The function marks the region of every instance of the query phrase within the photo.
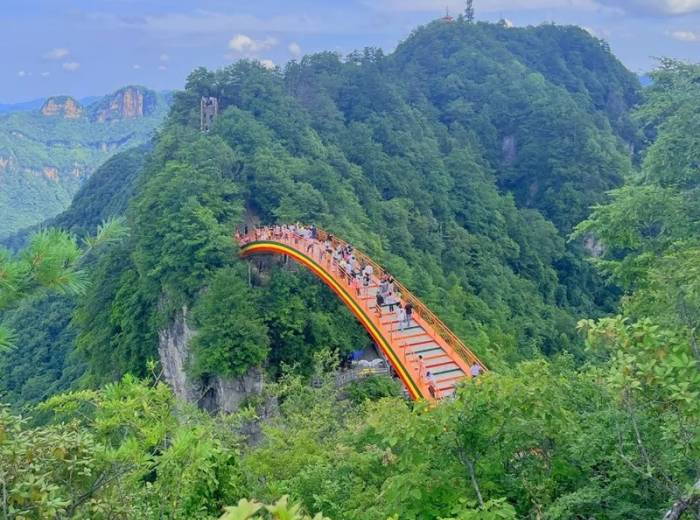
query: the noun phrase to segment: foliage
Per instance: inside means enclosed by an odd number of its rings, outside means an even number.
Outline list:
[[[2,411],[0,418],[0,481],[9,483],[5,505],[35,517],[55,515],[102,518],[305,518],[314,511],[338,520],[510,518],[577,519],[660,518],[668,510],[691,515],[699,483],[700,305],[696,142],[698,67],[664,61],[633,118],[627,111],[638,99],[637,83],[602,43],[578,29],[550,26],[516,29],[460,20],[452,24],[434,23],[417,30],[390,55],[371,48],[342,59],[331,53],[314,54],[274,72],[245,60],[219,71],[195,70],[175,100],[172,113],[139,172],[129,174],[130,187],[116,190],[113,208],[124,210],[132,233],[125,238],[103,231],[101,239],[85,239],[86,256],[70,235],[56,234],[68,261],[51,264],[9,297],[17,307],[10,317],[28,353],[24,366],[2,366],[9,390],[33,401],[73,384],[85,365],[84,390],[55,395],[39,407],[41,427]],[[371,254],[411,288],[496,369],[461,384],[454,398],[437,406],[401,399],[384,377],[337,388],[334,371],[340,358],[370,340],[334,295],[293,263],[259,258],[243,266],[231,235],[237,226],[301,219],[328,228]],[[254,366],[266,366],[268,385],[245,408],[227,417],[201,414],[178,402],[163,384],[134,380],[154,374],[159,333],[185,323],[195,330],[189,376],[237,376]],[[24,296],[67,279],[49,274],[56,266],[75,267],[80,260],[91,267],[91,285],[79,299],[73,324],[59,310],[66,297]],[[113,197],[91,185],[73,207],[73,229]],[[199,97],[217,94],[222,110],[210,134],[197,132]],[[18,266],[44,262],[30,244],[29,252],[3,256],[5,280],[23,279]],[[648,145],[638,156],[642,171],[634,173],[626,145]],[[56,336],[55,361],[40,359]],[[621,290],[603,288],[594,268]],[[70,353],[71,328],[77,329],[77,352]],[[595,254],[591,267],[582,259],[585,249]],[[41,379],[27,364],[52,373]],[[43,323],[56,327],[40,335]]]
[[[345,390],[349,398],[356,404],[360,404],[368,400],[376,400],[387,397],[395,397],[400,395],[401,391],[401,384],[389,376],[372,376],[350,382],[347,386]]]
[[[62,421],[45,427],[30,427],[25,419],[11,415],[4,409],[0,410],[0,485],[3,489],[1,510],[6,517],[40,518],[57,517],[88,518],[216,518],[223,504],[234,499],[233,475],[236,462],[236,437],[229,432],[230,427],[187,409],[177,407],[168,388],[162,384],[152,386],[126,377],[122,382],[109,385],[100,391],[83,391],[56,396],[42,405],[43,409],[53,411]]]
[[[265,518],[270,518],[284,520],[329,520],[320,513],[312,517],[302,514],[298,505],[288,504],[288,497],[284,496],[272,505],[264,505],[260,503],[243,499],[240,500],[237,506],[225,508],[226,512],[220,518],[220,520],[261,520]]]
[[[697,257],[700,238],[697,197],[700,174],[696,162],[697,147],[692,134],[694,122],[690,114],[696,113],[700,102],[700,91],[695,80],[700,76],[700,67],[664,60],[654,74],[655,82],[646,94],[645,102],[636,115],[647,137],[653,140],[645,155],[640,176],[615,192],[610,203],[596,208],[589,219],[577,226],[577,234],[593,236],[603,244],[604,254],[594,262],[615,280],[621,282],[627,291],[616,317],[580,322],[579,327],[586,332],[589,347],[606,358],[609,364],[608,385],[615,393],[635,434],[636,446],[632,454],[621,452],[623,462],[675,500],[667,518],[678,518],[698,500],[687,489],[695,489],[700,481],[700,472],[697,466],[700,431],[698,403],[700,392],[698,317],[700,286]],[[645,419],[653,418],[649,427],[655,434],[644,431]]]
[[[199,301],[194,309],[194,317],[198,332],[193,342],[194,374],[201,376],[207,374],[219,374],[225,376],[242,375],[248,368],[261,365],[267,357],[269,346],[267,330],[254,304],[253,293],[245,284],[240,275],[233,270],[219,270],[209,285],[207,292]]]
[[[117,281],[113,271],[97,270],[93,288],[109,287],[110,297],[88,295],[91,304],[78,310],[81,349],[99,382],[129,371],[143,375],[143,360],[155,353],[156,332],[177,314],[199,306],[218,270],[232,268],[237,262],[230,234],[243,220],[267,223],[299,220],[328,228],[371,254],[412,289],[491,364],[507,363],[541,353],[572,350],[581,355],[581,343],[574,330],[577,318],[599,314],[611,301],[611,291],[601,285],[592,269],[581,260],[581,247],[564,242],[559,230],[566,231],[631,168],[621,140],[626,131],[625,108],[636,100],[636,83],[600,43],[572,28],[509,30],[486,24],[431,24],[416,31],[389,56],[374,48],[342,58],[328,52],[305,57],[278,72],[244,60],[217,72],[198,68],[189,77],[184,91],[176,93],[171,114],[142,173],[128,212],[129,227],[139,230],[122,254]],[[201,375],[217,368],[224,373],[242,373],[253,360],[236,359],[237,347],[255,337],[261,349],[269,343],[268,367],[275,376],[286,363],[307,374],[313,351],[329,346],[342,355],[364,344],[366,337],[327,291],[306,277],[295,280],[273,266],[270,273],[253,273],[249,315],[263,315],[267,338],[244,334],[233,342],[211,324],[194,373]],[[207,136],[197,133],[200,96],[218,96],[220,115]],[[550,67],[535,54],[554,42],[567,67]],[[569,41],[584,42],[585,52],[602,59],[602,66],[570,56]],[[129,330],[129,346],[112,344],[118,330]],[[233,267],[240,281],[234,286],[242,291],[245,270]],[[103,355],[113,351],[121,353],[111,366]],[[609,87],[593,79],[596,73],[610,78]],[[606,94],[619,101],[615,107],[603,103]],[[105,374],[104,365],[118,368]],[[516,150],[503,151],[511,141]]]

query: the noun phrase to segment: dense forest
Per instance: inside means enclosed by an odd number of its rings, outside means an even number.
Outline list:
[[[700,512],[700,348],[697,333],[700,310],[698,126],[700,106],[700,66],[662,60],[645,90],[604,44],[580,28],[549,25],[525,28],[459,21],[434,23],[416,29],[391,55],[371,47],[343,58],[333,53],[312,54],[273,71],[245,59],[219,71],[196,69],[175,97],[164,127],[150,145],[116,154],[80,190],[70,208],[28,239],[22,250],[1,255],[0,394],[9,407],[0,409],[0,481],[6,518],[255,518],[412,519],[532,518],[571,519],[695,518]],[[436,405],[407,402],[392,379],[380,376],[338,390],[332,378],[344,356],[371,341],[331,292],[305,272],[273,261],[257,265],[253,276],[238,255],[231,233],[244,223],[315,222],[366,251],[421,297],[493,370],[461,386],[455,399]],[[193,330],[187,374],[194,381],[241,377],[263,371],[266,385],[232,414],[211,414],[178,399],[162,379],[162,332],[183,321]],[[221,110],[211,133],[199,132],[201,96],[217,96]]]

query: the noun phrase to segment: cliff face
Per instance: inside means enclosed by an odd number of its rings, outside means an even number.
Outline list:
[[[159,343],[158,350],[164,378],[170,386],[177,397],[212,413],[231,413],[237,410],[246,399],[252,395],[261,393],[263,388],[263,376],[261,369],[253,369],[241,377],[235,378],[225,378],[213,376],[204,381],[195,381],[190,378],[186,371],[189,353],[189,344],[197,332],[190,328],[187,321],[188,310],[185,306],[175,317],[170,324],[159,332]]]
[[[81,117],[84,113],[84,109],[74,98],[67,96],[49,97],[41,108],[41,114],[47,117],[52,117],[59,116],[68,119],[76,119]]]
[[[93,117],[95,121],[102,123],[115,120],[131,119],[140,118],[151,114],[155,105],[155,99],[153,93],[143,88],[130,86],[123,88],[104,100],[96,109]]]

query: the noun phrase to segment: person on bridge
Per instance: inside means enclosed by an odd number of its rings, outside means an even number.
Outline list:
[[[361,293],[361,287],[360,276],[359,272],[357,272],[353,271],[351,275],[352,280],[351,282],[351,286],[355,291],[357,296],[359,297]]]
[[[405,325],[406,329],[411,327],[411,322],[413,311],[413,307],[412,303],[408,302],[405,306]]]
[[[387,298],[389,291],[389,287],[388,280],[386,275],[384,275],[380,281],[379,290],[383,297]]]
[[[426,374],[426,379],[428,386],[428,390],[432,398],[435,399],[436,397],[436,382],[434,377],[430,371],[429,370]]]
[[[406,314],[405,311],[400,302],[398,302],[396,310],[396,314],[398,322],[398,331],[403,332],[405,325]]]
[[[418,365],[418,378],[420,382],[425,381],[426,379],[426,368],[425,363],[421,354],[419,354],[417,363]]]
[[[377,315],[377,316],[381,318],[382,312],[382,307],[384,303],[384,298],[380,292],[377,292],[376,297],[376,304],[375,311]]]
[[[481,366],[478,362],[475,362],[471,365],[470,370],[470,374],[472,378],[477,377],[483,372],[483,368]]]
[[[393,313],[394,312],[394,308],[396,304],[398,301],[392,291],[390,290],[387,295],[387,301],[386,299],[389,308],[389,312]]]

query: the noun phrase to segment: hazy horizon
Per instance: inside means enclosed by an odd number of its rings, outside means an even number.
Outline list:
[[[326,50],[347,53],[369,46],[380,47],[389,53],[416,27],[444,15],[446,3],[454,16],[465,7],[462,0],[359,0],[318,2],[303,0],[291,4],[275,0],[248,1],[210,0],[198,1],[186,0],[137,2],[132,0],[102,0],[98,2],[53,0],[9,0],[4,11],[5,30],[0,38],[0,46],[6,59],[6,78],[0,85],[0,104],[15,104],[63,94],[79,98],[103,95],[128,84],[140,84],[156,90],[182,89],[187,74],[196,67],[221,68],[242,58],[258,59],[270,66],[280,66],[305,54]],[[616,55],[633,73],[642,74],[653,68],[655,57],[665,56],[688,61],[698,61],[700,34],[693,29],[700,26],[700,0],[475,0],[477,20],[494,22],[504,18],[517,27],[552,22],[563,25],[577,25],[608,42]]]

